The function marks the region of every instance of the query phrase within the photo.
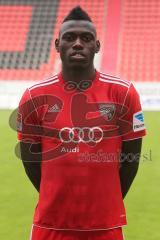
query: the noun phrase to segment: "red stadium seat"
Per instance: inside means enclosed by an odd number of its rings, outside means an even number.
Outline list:
[[[119,63],[118,69],[118,73],[128,79],[140,82],[153,82],[160,81],[159,54],[157,54],[160,50],[159,37],[160,39],[159,21],[160,23],[160,6],[159,1],[153,0],[152,1],[148,0],[144,1],[144,0],[135,1],[123,0],[122,7],[121,25],[120,34],[120,41],[119,39],[121,45],[119,49],[118,55]]]
[[[116,4],[111,0],[95,0],[91,1],[81,0],[53,0],[40,1],[36,0],[7,0],[0,4],[0,80],[40,80],[47,76],[51,75],[59,70],[60,64],[57,54],[54,47],[54,41],[58,33],[59,27],[66,14],[75,6],[80,4],[89,14],[95,23],[100,41],[102,46],[98,61],[99,61],[101,70],[107,72],[111,69],[115,73],[122,76],[127,79],[131,80],[144,82],[149,81],[159,81],[160,72],[159,63],[159,58],[160,46],[159,42],[160,34],[159,26],[160,18],[160,3],[156,0],[141,0],[137,1],[123,0],[116,0]]]

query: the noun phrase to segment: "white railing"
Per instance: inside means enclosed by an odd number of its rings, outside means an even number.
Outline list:
[[[18,105],[20,99],[23,93],[27,87],[31,86],[38,82],[32,81],[11,81],[7,80],[3,81],[1,79],[0,84],[0,109],[15,109]],[[160,82],[156,82],[150,83],[152,82],[144,83],[140,83],[135,82],[134,84],[140,95],[141,99],[142,106],[144,110],[152,110],[159,111],[160,109]]]

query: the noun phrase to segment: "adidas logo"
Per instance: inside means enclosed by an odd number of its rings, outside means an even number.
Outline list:
[[[48,110],[48,112],[60,112],[60,109],[56,103],[55,105],[51,106]]]

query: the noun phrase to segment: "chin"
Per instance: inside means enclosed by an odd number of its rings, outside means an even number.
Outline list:
[[[77,68],[82,69],[83,68],[84,69],[88,67],[88,63],[85,63],[75,62],[71,64],[68,65],[73,68],[76,68],[79,69]]]

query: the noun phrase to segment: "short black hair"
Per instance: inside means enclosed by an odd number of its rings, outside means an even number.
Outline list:
[[[92,21],[90,17],[87,12],[83,10],[80,6],[77,6],[73,8],[65,18],[64,17],[63,23],[70,20],[82,20],[92,22]]]

